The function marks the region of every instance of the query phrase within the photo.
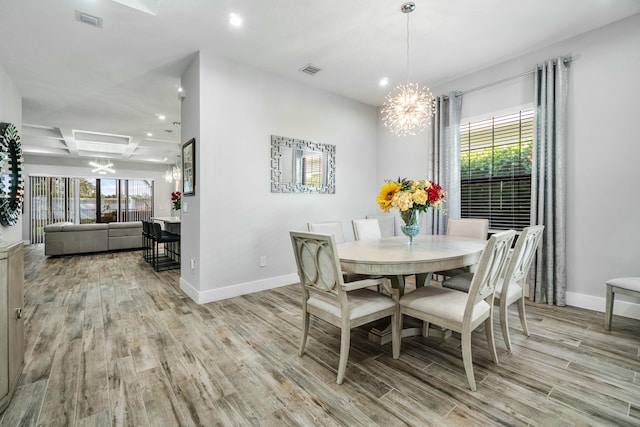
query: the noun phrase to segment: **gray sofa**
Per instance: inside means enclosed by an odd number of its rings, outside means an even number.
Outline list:
[[[44,226],[45,238],[45,255],[63,255],[127,249],[137,249],[143,247],[142,234],[142,222],[137,221],[133,222],[121,222],[90,224],[80,224],[60,223]]]

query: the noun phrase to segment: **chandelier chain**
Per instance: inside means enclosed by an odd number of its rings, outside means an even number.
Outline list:
[[[410,82],[409,81],[409,77],[410,55],[410,45],[409,26],[409,22],[410,14],[408,13],[406,14],[407,18],[406,33],[407,33],[406,48],[406,83]]]

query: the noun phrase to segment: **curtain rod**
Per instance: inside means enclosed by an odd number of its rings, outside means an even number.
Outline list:
[[[507,77],[479,86],[473,88],[458,92],[461,95],[472,92],[480,90],[503,83],[514,79],[526,76],[533,73],[537,70],[538,66],[533,69],[516,75],[514,75]],[[572,57],[565,57],[562,61],[566,64],[572,62]],[[444,99],[448,99],[450,96],[443,96]]]

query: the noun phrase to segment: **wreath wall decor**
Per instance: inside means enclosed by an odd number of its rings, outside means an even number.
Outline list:
[[[23,158],[19,135],[15,126],[10,123],[0,123],[0,174],[1,178],[0,187],[0,223],[5,226],[15,225],[17,223],[22,210],[24,198],[23,163]]]

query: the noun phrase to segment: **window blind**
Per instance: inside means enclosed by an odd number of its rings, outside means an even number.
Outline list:
[[[98,199],[101,180],[96,179],[64,177],[30,176],[30,243],[44,243],[44,226],[59,222],[88,223],[95,223],[101,212],[100,209],[102,205]],[[121,188],[119,197],[111,195],[115,190],[107,191],[110,197],[106,200],[117,214],[109,221],[128,221],[149,220],[153,216],[154,194],[154,184],[152,180],[134,179],[114,179],[115,186]]]
[[[489,218],[489,229],[496,230],[512,229],[521,230],[530,224],[531,193],[531,165],[532,157],[534,109],[529,109],[507,115],[461,124],[461,217],[466,218]]]

